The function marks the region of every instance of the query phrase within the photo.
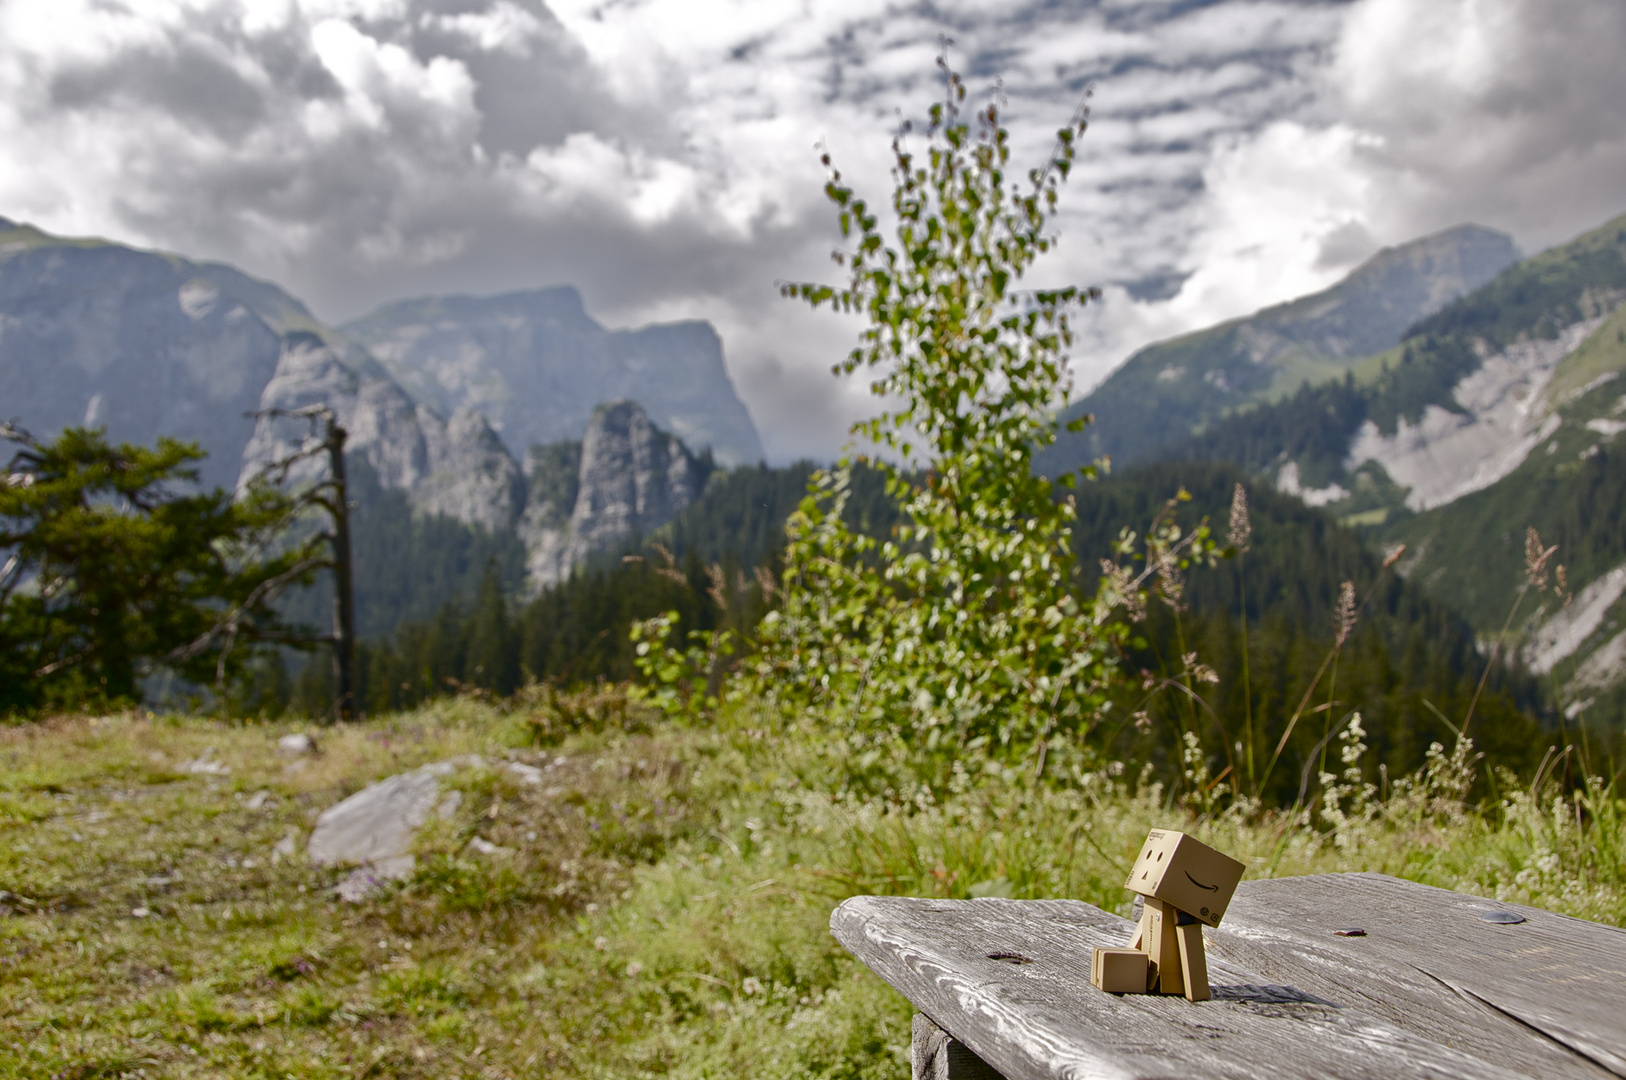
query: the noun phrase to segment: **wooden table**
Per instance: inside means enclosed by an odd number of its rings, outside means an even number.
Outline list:
[[[1126,945],[1132,923],[1081,901],[958,901],[864,896],[846,900],[831,917],[834,936],[915,1005],[914,1080],[1134,1080],[1307,1078],[1546,1080],[1626,1078],[1626,930],[1371,874],[1336,874],[1242,883],[1219,930],[1206,931],[1212,1001],[1102,993],[1089,983],[1092,947]]]

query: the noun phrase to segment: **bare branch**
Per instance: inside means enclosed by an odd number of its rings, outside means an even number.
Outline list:
[[[222,650],[220,662],[217,666],[217,678],[221,677],[225,657],[232,647],[243,618],[252,608],[263,601],[273,599],[308,570],[324,564],[325,560],[312,556],[297,562],[286,571],[259,584],[243,602],[229,612],[211,628],[192,642],[170,651],[165,657],[165,663],[180,663],[195,658],[207,649],[223,635],[227,636],[227,643]]]

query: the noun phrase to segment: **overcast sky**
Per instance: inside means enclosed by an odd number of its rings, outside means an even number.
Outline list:
[[[814,145],[822,139],[849,177],[884,202],[888,141],[901,116],[918,116],[939,91],[934,59],[943,35],[973,88],[1001,82],[1020,155],[1037,156],[1091,84],[1094,118],[1041,283],[1101,284],[1106,300],[1084,319],[1073,362],[1081,392],[1142,344],[1328,285],[1377,248],[1469,220],[1509,231],[1526,251],[1538,250],[1626,210],[1626,4],[1616,0],[1180,0],[941,0],[935,3],[745,0],[0,0],[0,214],[64,234],[91,234],[228,262],[279,282],[335,323],[401,296],[577,284],[598,319],[614,327],[681,318],[708,318],[722,333],[733,377],[774,460],[833,454],[870,400],[828,372],[852,343],[852,325],[777,298],[776,280],[829,277],[834,230]]]

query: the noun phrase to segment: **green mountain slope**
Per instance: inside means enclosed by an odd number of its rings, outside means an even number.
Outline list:
[[[1249,736],[1259,773],[1332,646],[1335,605],[1344,580],[1370,596],[1333,680],[1320,683],[1314,705],[1335,699],[1332,723],[1359,708],[1370,744],[1393,771],[1415,767],[1432,741],[1450,742],[1450,728],[1432,710],[1460,720],[1484,665],[1468,623],[1416,585],[1387,572],[1357,532],[1258,481],[1251,484],[1253,543],[1243,561],[1191,572],[1181,613],[1156,605],[1125,661],[1132,670],[1168,678],[1182,667],[1181,654],[1194,649],[1219,675],[1218,685],[1199,687],[1215,712],[1196,714],[1176,692],[1147,695],[1140,679],[1133,679],[1116,698],[1095,738],[1118,753],[1176,769],[1180,732],[1195,731],[1213,762],[1244,764]],[[480,626],[507,625],[506,631],[485,636],[506,643],[512,669],[561,686],[634,676],[630,622],[675,609],[684,628],[748,630],[765,608],[752,565],[773,565],[786,517],[804,494],[808,464],[781,468],[748,468],[717,476],[704,495],[654,534],[677,558],[670,568],[649,543],[634,545],[630,561],[602,556],[516,611],[466,590],[458,601],[364,649],[361,695],[372,710],[411,705],[456,683],[503,690],[478,668]],[[1109,552],[1122,527],[1144,529],[1172,493],[1184,488],[1193,496],[1178,512],[1188,528],[1204,517],[1223,522],[1240,469],[1184,461],[1137,467],[1078,490],[1080,588],[1093,590],[1098,558]],[[1494,761],[1528,773],[1540,755],[1538,688],[1526,677],[1498,668],[1475,713],[1476,740]],[[1267,793],[1273,800],[1291,802],[1329,727],[1325,708],[1296,726]],[[874,472],[859,471],[850,508],[855,525],[884,535],[897,519]],[[712,562],[720,563],[729,610],[713,603]],[[319,707],[321,687],[305,686],[303,705]],[[1243,640],[1251,677],[1243,679]],[[320,681],[326,665],[315,665],[310,675]],[[1241,633],[1244,602],[1250,634]]]
[[[1415,580],[1465,613],[1484,632],[1497,632],[1514,609],[1523,580],[1525,529],[1534,528],[1546,545],[1558,545],[1551,562],[1565,567],[1565,594],[1527,594],[1512,624],[1510,643],[1537,674],[1550,678],[1560,701],[1579,710],[1590,700],[1613,719],[1622,713],[1626,674],[1626,512],[1626,402],[1626,306],[1622,306],[1561,363],[1543,394],[1551,436],[1513,471],[1490,486],[1423,513],[1399,516],[1382,532],[1387,539],[1407,542],[1416,554],[1405,569]]]
[[[1090,395],[1066,409],[1063,420],[1094,413],[1097,422],[1078,435],[1066,434],[1039,462],[1040,469],[1052,473],[1107,455],[1122,465],[1153,456],[1162,448],[1235,411],[1288,396],[1301,387],[1342,375],[1354,362],[1395,346],[1408,326],[1491,279],[1519,256],[1506,234],[1467,224],[1378,253],[1332,288],[1250,316],[1140,350]]]
[[[1626,424],[1626,227],[1626,215],[1507,270],[1490,283],[1417,324],[1399,348],[1356,365],[1343,379],[1301,389],[1290,398],[1222,421],[1165,455],[1184,459],[1231,461],[1365,529],[1375,542],[1409,544],[1406,573],[1472,621],[1482,636],[1499,632],[1521,587],[1526,527],[1535,527],[1546,543],[1555,543],[1575,600],[1567,610],[1552,596],[1528,599],[1513,626],[1513,643],[1536,673],[1553,678],[1571,703],[1620,684],[1626,676],[1626,639],[1618,634],[1626,559],[1626,446],[1618,440]]]

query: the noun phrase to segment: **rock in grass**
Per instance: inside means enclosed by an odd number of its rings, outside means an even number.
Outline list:
[[[296,832],[290,831],[272,847],[271,860],[273,864],[279,863],[284,859],[292,859],[296,853],[298,837]]]
[[[481,767],[485,763],[476,755],[433,764],[377,782],[322,812],[307,844],[307,854],[315,864],[330,866],[353,865],[357,868],[336,887],[340,898],[354,902],[366,898],[390,881],[404,879],[412,874],[416,862],[410,850],[415,835],[441,804],[454,811],[458,801],[440,799],[440,781],[460,767]]]
[[[313,737],[305,733],[292,733],[281,737],[278,741],[278,750],[282,753],[292,755],[299,755],[314,754],[319,752],[318,746]]]
[[[179,767],[181,772],[198,775],[221,776],[229,774],[230,770],[229,766],[214,757],[215,751],[213,747],[208,747],[198,758],[192,761],[182,763]]]
[[[543,769],[517,762],[505,762],[500,766],[503,771],[507,773],[518,783],[535,786],[541,784],[543,779]]]

